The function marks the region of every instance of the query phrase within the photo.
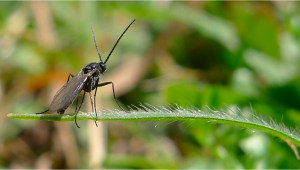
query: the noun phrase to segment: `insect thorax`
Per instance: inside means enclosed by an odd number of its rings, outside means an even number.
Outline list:
[[[83,88],[84,91],[86,92],[90,92],[96,88],[98,81],[100,77],[101,68],[99,64],[95,62],[91,63],[90,63],[83,68],[82,71],[84,74],[88,74],[89,73],[93,70],[96,70],[96,72],[91,75],[92,76],[87,77],[87,81],[84,87]]]
[[[88,64],[82,69],[84,73],[85,74],[86,74],[90,72],[95,69],[99,70],[99,72],[101,72],[101,68],[99,64],[95,62],[93,62]]]

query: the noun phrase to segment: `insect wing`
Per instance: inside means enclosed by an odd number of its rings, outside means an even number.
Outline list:
[[[94,70],[89,73],[85,74],[78,74],[68,82],[57,92],[52,101],[50,107],[50,111],[62,111],[64,112],[74,101],[83,88],[87,80],[96,70]]]

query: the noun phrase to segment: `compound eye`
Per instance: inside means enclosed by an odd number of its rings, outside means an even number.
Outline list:
[[[106,70],[106,65],[104,64],[100,66],[102,67],[101,68],[104,73]]]

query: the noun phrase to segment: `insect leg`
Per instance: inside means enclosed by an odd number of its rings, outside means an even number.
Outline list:
[[[68,78],[67,83],[69,81],[70,77],[71,75],[73,79],[74,75],[71,73],[70,72]]]
[[[115,95],[114,86],[113,82],[103,82],[105,83],[101,83],[96,86],[99,87],[105,86],[109,84],[113,85],[112,86],[113,93],[114,99],[118,105],[122,110],[126,112],[120,105],[116,99]]]
[[[77,116],[78,113],[83,103],[85,95],[85,91],[83,95],[82,101],[76,113],[75,118],[75,123],[78,128],[80,128],[79,125],[78,125],[76,120]]]
[[[97,119],[97,115],[96,104],[96,99],[97,89],[97,85],[95,91],[94,96],[94,106],[96,117],[95,123],[98,128],[97,121],[96,123]],[[99,78],[96,83],[97,84],[98,84],[99,80]]]
[[[92,108],[92,112],[94,112],[94,103],[92,97],[91,92],[88,92],[90,96]],[[95,122],[96,126],[98,127],[96,120]],[[97,115],[97,113],[95,114]],[[97,117],[98,116],[96,116],[96,117]]]
[[[36,113],[37,114],[42,114],[49,111],[50,109],[47,110],[42,112]]]
[[[78,100],[79,97],[79,95],[76,100],[76,105],[75,112],[77,111],[78,103],[79,98]]]
[[[75,111],[76,113],[78,104],[79,98],[78,100],[79,96],[78,94],[76,101],[77,100]],[[81,105],[83,102],[84,98],[82,98]]]

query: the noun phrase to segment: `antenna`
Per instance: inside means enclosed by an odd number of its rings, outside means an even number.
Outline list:
[[[103,62],[101,56],[100,52],[98,48],[95,36],[93,29],[93,26],[91,22],[91,28],[92,32],[95,45],[97,52],[101,62]]]
[[[128,29],[133,23],[135,20],[136,19],[134,19],[125,30],[121,35],[115,44],[108,56],[104,63],[106,63],[108,60],[110,56],[114,50],[120,40],[125,33]],[[98,53],[100,57],[101,60],[101,58],[100,53],[98,52]],[[96,45],[97,51],[99,50],[98,49]]]

